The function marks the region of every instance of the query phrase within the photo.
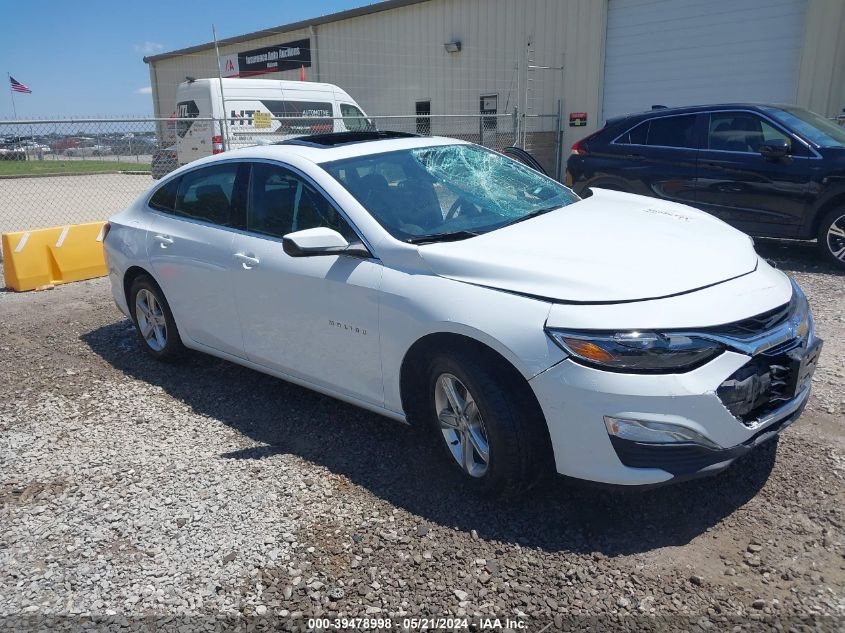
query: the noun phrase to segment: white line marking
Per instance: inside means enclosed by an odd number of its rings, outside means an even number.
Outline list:
[[[105,225],[103,225],[100,230],[96,239],[96,241],[101,242],[103,241],[103,235],[105,227]]]
[[[21,252],[25,246],[29,238],[30,234],[29,232],[25,232],[18,243],[14,251],[16,253]]]
[[[65,226],[56,243],[55,246],[57,248],[61,247],[69,231],[70,226]]]

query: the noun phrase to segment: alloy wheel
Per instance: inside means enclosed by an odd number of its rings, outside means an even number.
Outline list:
[[[452,374],[444,373],[436,379],[434,394],[436,411],[442,434],[450,453],[460,467],[471,477],[483,477],[489,467],[490,453],[487,433],[474,397],[464,383]]]
[[[845,262],[845,214],[833,221],[828,229],[826,238],[829,252],[838,260]]]
[[[167,344],[167,328],[165,316],[160,303],[152,292],[142,288],[137,294],[135,303],[136,309],[135,313],[138,327],[142,336],[151,349],[155,351],[161,351]]]

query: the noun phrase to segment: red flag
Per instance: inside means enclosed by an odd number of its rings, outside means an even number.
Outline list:
[[[300,81],[306,81],[306,77],[304,65],[302,65],[300,71]]]

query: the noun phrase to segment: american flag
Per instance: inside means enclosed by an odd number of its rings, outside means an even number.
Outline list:
[[[15,92],[24,93],[28,94],[33,92],[32,90],[9,75],[9,77],[11,84],[11,90]]]

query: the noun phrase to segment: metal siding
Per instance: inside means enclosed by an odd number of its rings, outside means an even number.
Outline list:
[[[608,7],[606,55],[604,85],[604,118],[649,108],[653,103],[672,106],[731,101],[795,102],[797,94],[798,74],[807,5],[805,0],[711,0],[705,3],[694,0],[610,0]]]
[[[478,114],[481,94],[498,94],[499,113],[510,112],[520,102],[519,83],[524,85],[525,69],[518,80],[516,67],[529,35],[534,39],[536,64],[555,66],[565,63],[565,73],[550,70],[536,71],[535,113],[556,113],[558,98],[563,100],[566,111],[588,111],[590,118],[587,128],[563,128],[574,139],[595,129],[597,122],[605,0],[431,0],[424,2],[327,23],[316,26],[321,81],[339,85],[352,95],[369,114],[415,114],[414,105],[418,99],[432,99],[432,114]],[[213,48],[180,56],[152,60],[156,74],[155,95],[160,113],[166,117],[174,110],[176,86],[186,76],[217,77]],[[221,55],[312,36],[307,28],[221,46]],[[447,54],[442,44],[455,39],[462,41],[461,53]],[[262,75],[266,78],[298,79],[298,70]],[[536,129],[554,130],[554,123],[550,118]]]
[[[808,5],[808,10],[798,87],[798,104],[824,115],[833,117],[842,114],[845,107],[845,3],[840,0],[814,0]]]

